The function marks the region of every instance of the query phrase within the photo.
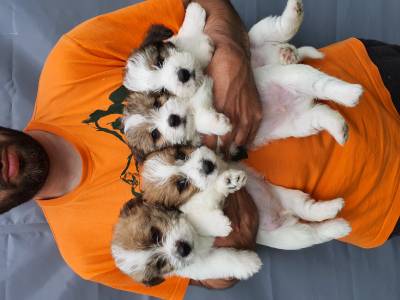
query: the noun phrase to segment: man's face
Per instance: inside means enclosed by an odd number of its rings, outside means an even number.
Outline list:
[[[43,185],[47,177],[49,168],[48,158],[47,154],[41,145],[31,137],[25,133],[0,126],[0,214],[31,199],[40,189]]]

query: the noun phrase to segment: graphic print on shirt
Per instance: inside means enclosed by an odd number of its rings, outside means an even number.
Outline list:
[[[92,126],[97,131],[112,135],[128,147],[128,146],[124,138],[121,123],[121,117],[117,117],[110,122],[106,123],[109,127],[104,127],[99,121],[111,115],[122,115],[124,106],[123,102],[126,98],[127,94],[127,90],[122,86],[110,94],[109,99],[112,102],[106,110],[99,109],[90,114],[89,118],[81,122]],[[139,190],[140,183],[139,178],[138,166],[131,153],[127,158],[126,166],[122,171],[120,177],[123,181],[131,186],[132,195],[136,197],[142,193]]]

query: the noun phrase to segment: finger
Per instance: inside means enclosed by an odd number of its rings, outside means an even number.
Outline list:
[[[206,135],[208,136],[204,136],[202,140],[203,144],[207,146],[209,148],[215,150],[217,147],[217,136],[211,135]]]
[[[200,286],[205,287],[211,289],[224,289],[232,286],[238,282],[238,279],[232,278],[228,278],[226,279],[219,279],[199,280],[195,280],[191,279],[190,282],[191,285]]]
[[[251,127],[246,144],[250,146],[253,142],[256,136],[261,124],[262,120],[262,115],[261,111],[259,112],[257,112],[254,117],[254,121],[251,125]]]

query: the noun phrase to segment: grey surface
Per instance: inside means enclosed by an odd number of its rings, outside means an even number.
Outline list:
[[[193,287],[189,288],[186,299],[194,300],[215,299],[243,300],[247,299],[306,300],[314,299],[329,300],[379,300],[400,300],[400,239],[395,239],[374,250],[365,250],[333,242],[299,251],[287,252],[261,247],[257,248],[265,264],[263,270],[249,281],[240,283],[232,289],[221,291],[211,291]],[[39,74],[47,54],[60,36],[81,22],[93,16],[116,9],[138,1],[108,0],[0,0],[0,125],[21,129],[25,126],[30,117],[35,99]],[[149,298],[115,290],[93,283],[82,280],[65,265],[54,243],[52,236],[40,209],[31,201],[0,217],[0,300],[43,300],[142,299]],[[400,0],[304,0],[306,13],[304,24],[295,41],[298,45],[305,44],[320,46],[351,36],[377,39],[400,44],[400,17]],[[248,26],[269,13],[279,13],[285,4],[285,0],[233,0],[235,6]]]

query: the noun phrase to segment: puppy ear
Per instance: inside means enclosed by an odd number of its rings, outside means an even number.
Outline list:
[[[122,208],[120,212],[120,217],[127,217],[133,213],[136,208],[142,205],[143,205],[144,201],[141,196],[138,196],[134,198],[125,203]]]
[[[146,155],[144,151],[143,150],[136,147],[131,147],[131,151],[135,159],[135,160],[138,164],[142,164],[144,162]]]
[[[149,286],[154,286],[160,284],[165,281],[165,279],[159,276],[154,276],[156,277],[151,277],[145,278],[142,282],[144,285]]]
[[[173,36],[173,31],[163,25],[157,24],[158,25],[153,25],[150,27],[144,40],[140,47],[143,48],[152,44],[157,43],[163,42],[165,40]]]

